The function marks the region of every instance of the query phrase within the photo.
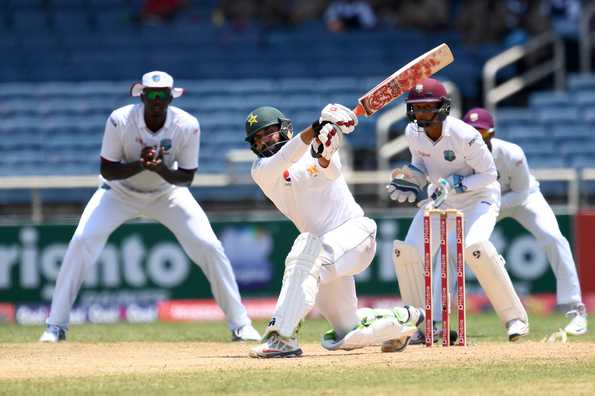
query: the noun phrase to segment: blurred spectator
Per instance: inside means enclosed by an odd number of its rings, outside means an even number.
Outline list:
[[[450,1],[446,0],[404,0],[396,2],[395,9],[397,26],[405,28],[414,28],[428,31],[444,29],[448,26],[448,22],[450,5]]]
[[[581,0],[549,0],[548,8],[546,12],[549,14],[554,30],[561,35],[566,36],[574,37],[578,36],[581,13]]]
[[[315,0],[265,0],[263,3],[261,16],[267,26],[286,25],[297,25],[309,20],[319,20],[327,6],[327,1]]]
[[[507,26],[509,33],[505,39],[505,44],[508,46],[523,44],[532,36],[545,32],[550,28],[550,20],[547,14],[547,4],[550,0],[506,0],[505,3],[507,10]]]
[[[347,0],[338,0],[331,2],[325,13],[325,19],[328,30],[336,32],[353,29],[370,29],[375,27],[377,20],[376,15],[372,7],[367,1]]]
[[[502,41],[508,29],[509,11],[504,1],[496,0],[463,0],[460,10],[455,22],[457,28],[466,42],[475,44],[484,43],[493,43]]]
[[[171,21],[186,5],[185,0],[146,0],[140,12],[140,18],[142,22],[149,23],[162,23]]]
[[[219,8],[215,13],[220,15],[215,18],[215,20],[221,20],[229,23],[234,30],[239,31],[243,31],[247,30],[256,14],[256,9],[262,9],[262,6],[258,6],[255,0],[219,0]]]

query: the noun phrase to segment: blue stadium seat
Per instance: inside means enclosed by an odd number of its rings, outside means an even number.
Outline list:
[[[498,126],[519,125],[530,125],[535,123],[536,118],[534,113],[525,108],[501,108],[495,113],[496,121]]]
[[[592,128],[585,125],[571,124],[570,125],[556,126],[550,129],[548,132],[554,138],[560,141],[569,140],[574,139],[575,140],[579,139],[583,141],[590,140],[594,137]]]
[[[53,27],[55,31],[62,33],[65,35],[76,35],[90,31],[91,27],[89,17],[86,10],[79,8],[72,9],[58,10],[53,15]]]
[[[592,155],[595,159],[595,141],[588,142],[582,141],[570,141],[566,142],[561,142],[556,148],[559,153],[571,159],[574,155]]]
[[[572,107],[568,107],[564,108],[561,108],[556,111],[552,111],[551,109],[538,109],[534,111],[537,113],[537,118],[544,126],[559,125],[565,125],[569,124],[576,123],[579,118],[579,109]]]
[[[528,139],[539,139],[547,137],[549,134],[546,128],[540,126],[530,125],[518,125],[514,126],[513,125],[506,127],[496,127],[496,137],[499,137],[505,140],[510,140],[515,142],[520,141],[524,141]]]
[[[574,74],[576,75],[570,75],[568,79],[568,87],[569,91],[574,92],[586,90],[591,91],[595,90],[595,75],[592,74],[586,75],[579,74],[581,75]]]
[[[82,8],[86,7],[86,3],[88,3],[84,0],[51,0],[50,2],[53,8],[57,10],[60,10],[72,8]]]
[[[583,109],[589,109],[595,107],[595,90],[593,91],[582,91],[575,94],[573,98],[574,103],[578,106]]]
[[[530,96],[529,101],[529,105],[534,108],[539,109],[546,108],[551,109],[555,111],[560,107],[567,107],[570,103],[570,97],[568,93],[564,92],[556,92],[548,91],[546,92],[538,92]]]
[[[25,35],[33,33],[41,33],[49,31],[49,21],[46,12],[41,9],[33,8],[23,8],[21,9],[15,9],[13,15],[13,28],[17,33]]]

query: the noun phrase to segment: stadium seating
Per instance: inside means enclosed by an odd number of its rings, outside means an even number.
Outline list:
[[[297,131],[311,123],[322,106],[332,101],[354,106],[358,97],[382,78],[424,51],[446,40],[453,50],[458,60],[438,76],[453,81],[466,99],[479,96],[481,64],[504,48],[497,44],[468,48],[454,30],[433,34],[411,29],[397,29],[381,26],[375,31],[346,32],[339,34],[326,32],[321,20],[285,29],[266,29],[256,23],[239,33],[226,25],[218,27],[211,24],[210,15],[218,2],[214,0],[197,2],[171,24],[142,26],[138,21],[139,0],[6,0],[0,11],[0,51],[10,54],[0,65],[0,149],[10,152],[0,160],[1,175],[54,174],[96,174],[102,134],[106,119],[112,110],[135,100],[127,96],[129,84],[147,70],[158,69],[169,71],[188,92],[174,103],[198,117],[202,127],[200,173],[216,173],[226,171],[226,150],[247,147],[243,140],[244,118],[250,110],[261,105],[277,105],[292,119]],[[569,77],[567,93],[537,92],[530,97],[528,108],[503,108],[497,114],[498,136],[522,144],[533,167],[595,166],[595,140],[591,132],[595,122],[595,76]],[[348,141],[357,149],[372,150],[376,147],[373,120],[363,119],[357,132]],[[247,197],[258,196],[256,190],[248,188],[240,191]],[[203,195],[217,194],[216,189],[207,189]],[[357,59],[347,50],[357,48]]]
[[[502,138],[519,144],[525,151],[531,168],[573,167],[578,168],[595,167],[595,135],[592,130],[595,125],[595,113],[593,109],[595,102],[595,75],[571,75],[568,80],[567,91],[563,92],[548,91],[535,93],[530,96],[528,108],[502,108],[497,111],[497,135]],[[541,187],[548,193],[558,193],[564,189],[555,183],[548,183]]]
[[[4,9],[0,23],[4,36],[16,38],[22,45],[14,46],[6,39],[0,40],[0,45],[12,46],[11,57],[26,65],[22,73],[3,73],[2,81],[40,81],[57,80],[84,81],[93,75],[102,80],[126,80],[144,70],[155,68],[167,70],[176,77],[191,79],[218,78],[327,77],[331,76],[362,77],[388,74],[418,55],[443,41],[447,41],[457,56],[456,66],[444,70],[444,77],[454,81],[467,97],[478,95],[479,65],[496,51],[493,45],[480,50],[464,46],[457,33],[448,31],[435,35],[420,31],[407,29],[396,30],[382,25],[376,30],[336,34],[327,32],[322,21],[314,21],[286,29],[270,30],[256,22],[244,31],[238,32],[226,25],[215,27],[210,20],[211,11],[217,6],[217,1],[204,1],[192,6],[170,24],[162,25],[142,25],[137,21],[141,1],[115,0],[22,0],[11,0]],[[346,47],[358,48],[356,61]],[[151,43],[150,51],[144,50],[143,43]]]

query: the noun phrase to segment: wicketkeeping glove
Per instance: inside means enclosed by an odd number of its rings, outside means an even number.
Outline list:
[[[406,201],[412,203],[416,201],[421,191],[420,187],[416,184],[408,181],[404,179],[394,178],[389,185],[386,186],[390,199],[402,203]]]
[[[326,121],[335,124],[343,134],[351,134],[355,129],[355,127],[358,123],[358,117],[350,109],[340,104],[331,103],[325,106],[322,111],[319,120],[320,124]]]

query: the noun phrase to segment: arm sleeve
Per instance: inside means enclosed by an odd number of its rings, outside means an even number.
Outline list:
[[[192,125],[188,127],[186,143],[182,149],[178,158],[178,168],[183,169],[189,170],[193,170],[198,168],[198,156],[200,144],[200,127],[196,119]]]
[[[417,155],[414,147],[412,135],[413,132],[407,127],[405,135],[411,156],[411,163],[416,169],[422,173],[427,176],[427,170],[423,160],[421,156]]]
[[[121,121],[116,118],[112,112],[106,123],[101,150],[101,157],[112,162],[120,162],[124,159],[123,152],[123,147],[120,129],[121,125]]]
[[[512,166],[510,191],[502,195],[501,200],[501,208],[504,209],[520,205],[527,199],[530,189],[530,172],[527,161],[523,152],[521,151],[510,160],[515,162]]]
[[[321,167],[321,172],[326,178],[330,180],[334,180],[338,178],[341,174],[342,166],[340,159],[340,154],[336,153],[332,156],[328,167],[326,168]]]
[[[469,166],[474,170],[474,174],[464,177],[462,183],[466,188],[467,191],[477,190],[497,180],[497,171],[495,163],[491,154],[487,146],[482,139],[478,132],[477,135],[467,142],[465,142],[465,146],[467,146],[466,161]]]
[[[291,139],[276,153],[272,156],[267,158],[262,158],[255,162],[252,168],[252,175],[255,180],[262,178],[276,177],[300,159],[306,152],[309,148],[311,146],[303,142],[299,134]]]

